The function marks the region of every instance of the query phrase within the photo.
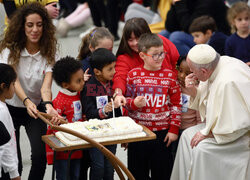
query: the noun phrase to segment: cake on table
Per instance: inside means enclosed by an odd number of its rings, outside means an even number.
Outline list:
[[[81,122],[77,122],[59,125],[62,127],[68,128],[72,130],[76,131],[87,136],[92,139],[93,139],[98,142],[112,141],[116,140],[120,140],[134,138],[145,137],[147,134],[143,131],[143,127],[137,124],[134,120],[129,117],[126,116],[101,120],[96,119],[92,119],[88,121]],[[89,144],[86,141],[79,138],[75,136],[64,132],[59,131],[55,133],[56,137],[63,143],[68,146],[85,144]]]

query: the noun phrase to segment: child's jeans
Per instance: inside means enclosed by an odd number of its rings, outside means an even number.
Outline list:
[[[161,131],[154,131],[154,134],[155,132],[157,138],[153,140],[129,143],[128,148],[128,168],[135,178],[137,180],[169,180],[171,175],[172,170],[173,162],[171,151],[171,145],[168,147],[166,147],[166,142],[164,142],[164,138],[165,138],[168,132],[168,130],[163,130]],[[151,171],[151,175],[150,177],[150,173]]]
[[[107,158],[103,155],[101,151],[100,151],[96,148],[91,148],[89,150],[91,162],[90,176],[90,180],[113,180],[114,178],[114,169],[112,165]],[[108,149],[114,154],[116,153],[116,149],[117,145],[110,145],[108,146],[104,146]]]
[[[66,160],[56,160],[54,166],[55,164],[56,176],[56,180],[66,180],[67,178],[68,165],[68,161]],[[72,159],[70,162],[70,180],[77,180],[79,179],[80,169],[80,159]]]

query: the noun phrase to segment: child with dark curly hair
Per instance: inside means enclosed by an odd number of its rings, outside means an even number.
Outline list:
[[[53,68],[53,77],[56,83],[62,88],[56,97],[53,101],[53,106],[57,111],[59,115],[64,116],[69,123],[72,123],[78,121],[82,121],[84,120],[82,112],[82,107],[80,99],[80,91],[82,91],[84,85],[86,80],[88,79],[87,70],[85,74],[82,69],[82,66],[80,62],[71,57],[67,56],[67,57],[62,58],[57,62]],[[67,175],[67,160],[70,152],[67,153],[63,152],[56,152],[56,161],[54,162],[56,173],[56,180],[62,180],[66,179]],[[80,159],[82,156],[82,151],[77,151],[72,154],[71,158],[70,167],[70,180],[78,180],[80,171]],[[53,164],[53,150],[46,144],[47,160],[48,164]],[[51,134],[55,132],[49,128],[46,134]]]

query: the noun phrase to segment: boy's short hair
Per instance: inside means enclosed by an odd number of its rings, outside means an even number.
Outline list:
[[[138,48],[139,52],[146,52],[152,47],[158,47],[163,45],[163,41],[162,40],[157,34],[151,33],[144,33],[146,34],[142,34],[139,39],[138,44]]]
[[[53,78],[58,85],[62,87],[62,83],[64,82],[66,83],[70,83],[71,78],[72,74],[73,74],[82,68],[82,64],[78,61],[72,57],[68,56],[61,58],[60,60],[56,62],[52,70],[53,70]]]
[[[90,60],[90,64],[93,70],[94,68],[99,70],[102,71],[102,70],[105,66],[110,64],[116,61],[116,58],[114,54],[109,50],[105,48],[100,48],[96,50],[92,53]]]
[[[205,34],[208,31],[206,30],[211,30],[213,32],[217,30],[217,28],[215,20],[210,16],[204,15],[206,16],[201,16],[197,18],[194,19],[191,24],[189,28],[189,32],[192,33],[197,32],[201,32]]]

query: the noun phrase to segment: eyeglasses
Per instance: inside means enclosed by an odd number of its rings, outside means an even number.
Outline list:
[[[162,53],[151,55],[150,55],[146,53],[143,53],[147,56],[152,57],[152,59],[156,61],[160,58],[165,58],[165,55],[168,53],[166,52],[160,52]]]

